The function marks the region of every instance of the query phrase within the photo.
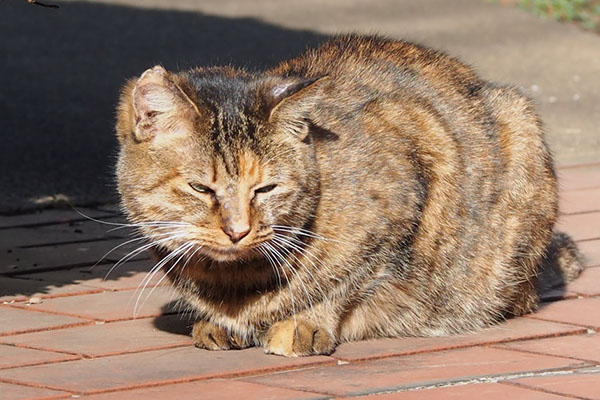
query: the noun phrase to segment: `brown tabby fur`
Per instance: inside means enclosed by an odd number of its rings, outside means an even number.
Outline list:
[[[121,147],[117,171],[122,202],[131,220],[151,241],[158,241],[153,251],[200,320],[192,330],[197,346],[214,350],[262,345],[266,352],[291,356],[331,353],[338,343],[369,338],[411,335],[442,335],[477,330],[511,316],[532,312],[538,304],[538,276],[553,259],[555,274],[573,280],[582,268],[575,244],[565,234],[552,234],[557,214],[556,178],[539,120],[530,102],[515,89],[483,81],[467,66],[443,54],[413,44],[381,38],[350,35],[332,39],[320,47],[263,73],[251,73],[229,67],[201,68],[174,74],[156,66],[125,86],[119,109],[117,130]],[[183,225],[151,225],[157,221],[176,221]]]

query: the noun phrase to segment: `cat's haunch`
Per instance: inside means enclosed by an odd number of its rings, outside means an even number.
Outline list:
[[[574,243],[567,235],[552,232],[557,215],[557,185],[551,157],[544,141],[541,124],[529,101],[515,89],[483,81],[466,65],[442,53],[412,44],[378,37],[350,35],[335,38],[271,70],[255,73],[229,67],[200,68],[173,74],[158,65],[127,83],[118,110],[117,130],[120,146],[117,174],[122,203],[131,221],[148,240],[156,260],[199,318],[192,332],[197,346],[213,350],[263,346],[266,352],[291,356],[331,353],[340,342],[382,337],[443,335],[478,330],[510,316],[526,314],[537,308],[541,276],[550,275],[563,281],[576,277],[583,267]]]

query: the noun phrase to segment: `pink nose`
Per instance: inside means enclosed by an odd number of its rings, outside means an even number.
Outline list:
[[[250,231],[250,227],[242,227],[244,228],[239,228],[233,229],[225,228],[224,231],[229,237],[233,244],[238,242],[246,236],[247,236]]]

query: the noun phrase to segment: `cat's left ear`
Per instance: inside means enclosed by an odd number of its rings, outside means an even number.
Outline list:
[[[268,122],[278,125],[285,130],[303,140],[308,133],[308,121],[311,112],[315,106],[325,84],[328,80],[328,76],[318,77],[319,78],[303,79],[290,78],[278,81],[268,85],[265,95],[265,99],[268,109]]]

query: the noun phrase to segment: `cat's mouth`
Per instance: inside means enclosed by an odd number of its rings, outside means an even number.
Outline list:
[[[212,246],[205,246],[202,250],[206,255],[216,261],[221,262],[230,262],[253,259],[258,257],[260,253],[255,250],[255,246],[250,247],[246,246],[242,247],[241,246],[219,247],[219,248]]]

